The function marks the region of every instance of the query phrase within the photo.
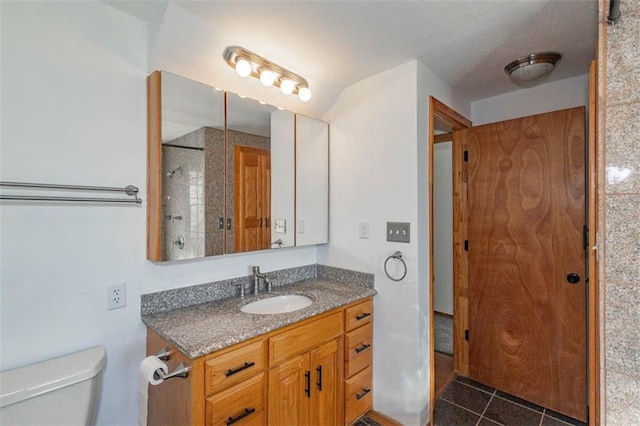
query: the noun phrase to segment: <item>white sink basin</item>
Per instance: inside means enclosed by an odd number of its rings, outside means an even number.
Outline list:
[[[313,302],[310,298],[300,295],[282,295],[256,301],[243,306],[240,310],[243,312],[253,314],[278,314],[291,312],[305,308],[311,305]]]

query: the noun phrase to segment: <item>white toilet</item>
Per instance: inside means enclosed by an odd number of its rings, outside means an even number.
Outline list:
[[[95,424],[99,403],[102,380],[102,372],[106,364],[106,352],[104,347],[100,346],[46,361],[7,371],[0,373],[0,425],[86,425]]]

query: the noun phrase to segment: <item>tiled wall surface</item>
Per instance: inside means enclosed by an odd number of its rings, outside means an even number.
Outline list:
[[[599,106],[604,109],[605,138],[603,162],[605,181],[600,193],[601,235],[604,239],[603,252],[601,259],[601,286],[604,290],[604,300],[600,303],[604,311],[604,351],[601,355],[604,359],[604,411],[601,415],[603,422],[609,425],[640,425],[640,48],[640,2],[633,0],[621,0],[621,20],[614,26],[601,27],[600,44],[607,49],[600,56],[600,71],[605,70],[606,92],[600,84],[601,101]],[[601,1],[600,19],[608,13],[608,2]]]

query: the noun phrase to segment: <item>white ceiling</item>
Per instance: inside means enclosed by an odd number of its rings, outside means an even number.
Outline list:
[[[586,73],[595,53],[597,34],[597,0],[443,0],[409,1],[170,1],[104,1],[147,22],[149,30],[149,67],[153,69],[163,69],[291,109],[316,115],[325,112],[343,89],[365,78],[414,59],[419,59],[433,72],[470,101],[481,99],[519,89],[507,77],[502,68],[517,57],[540,51],[558,51],[564,56],[548,81],[558,80]],[[262,88],[259,82],[239,79],[222,59],[222,53],[227,45],[240,45],[304,77],[309,81],[314,98],[304,106],[296,99],[286,99],[273,88]]]

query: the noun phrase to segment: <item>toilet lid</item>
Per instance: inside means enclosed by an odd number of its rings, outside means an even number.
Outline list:
[[[100,346],[85,350],[34,364],[18,368],[0,373],[0,408],[19,402],[80,382],[93,378],[103,370],[106,364],[106,352],[104,347]]]

